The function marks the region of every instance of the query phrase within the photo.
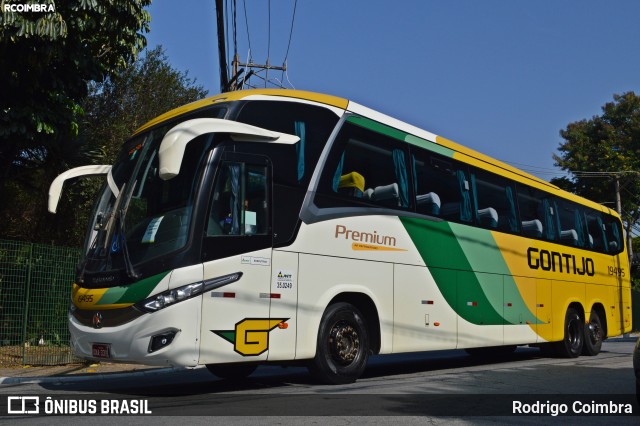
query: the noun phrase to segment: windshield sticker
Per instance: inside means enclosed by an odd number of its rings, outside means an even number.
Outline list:
[[[262,266],[270,266],[270,258],[255,257],[249,256],[242,256],[241,259],[241,264],[259,265]]]
[[[256,233],[257,227],[257,216],[256,212],[252,211],[245,211],[245,234],[251,235]]]
[[[147,227],[145,234],[143,236],[141,243],[154,243],[156,234],[162,221],[164,216],[152,219]]]

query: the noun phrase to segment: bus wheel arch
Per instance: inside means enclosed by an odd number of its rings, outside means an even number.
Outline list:
[[[324,312],[318,329],[316,354],[309,364],[309,369],[313,376],[320,381],[327,384],[344,384],[354,382],[363,372],[367,362],[370,351],[369,324],[371,320],[364,317],[358,307],[348,302],[334,300],[328,306]]]
[[[600,352],[602,343],[607,334],[606,321],[606,316],[604,312],[604,307],[598,303],[592,307],[588,322],[585,315],[584,342],[582,354],[590,356],[595,356]]]
[[[330,306],[336,303],[344,302],[356,307],[363,315],[367,329],[367,333],[369,337],[369,344],[370,354],[376,354],[380,353],[381,338],[380,325],[380,317],[375,304],[370,297],[363,293],[342,293],[335,296],[327,306]]]
[[[584,346],[585,314],[584,309],[581,304],[574,302],[569,305],[566,311],[563,330],[564,334],[563,339],[553,344],[556,354],[561,357],[568,358],[575,358],[581,355]]]

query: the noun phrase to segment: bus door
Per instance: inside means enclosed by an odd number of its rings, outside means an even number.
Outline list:
[[[278,328],[269,333],[269,361],[282,360],[290,360],[295,358],[295,352],[297,325],[296,316],[298,305],[298,253],[278,250],[273,251],[273,263],[270,294],[271,299],[270,312],[271,325]]]
[[[212,189],[207,215],[206,232],[203,240],[202,253],[204,261],[204,284],[212,289],[203,294],[200,357],[200,364],[267,360],[269,345],[269,333],[278,326],[268,317],[271,299],[272,249],[271,203],[271,166],[267,157],[225,152],[220,159]]]

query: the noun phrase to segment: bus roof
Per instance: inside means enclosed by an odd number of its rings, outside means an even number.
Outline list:
[[[165,121],[186,113],[219,103],[242,100],[253,97],[282,97],[310,101],[353,112],[386,125],[435,143],[456,152],[456,158],[466,163],[475,164],[483,168],[495,171],[506,172],[517,180],[539,187],[568,199],[584,204],[589,204],[593,207],[602,209],[609,213],[617,215],[615,211],[607,207],[563,190],[553,184],[505,163],[445,138],[434,134],[363,106],[355,102],[335,96],[300,90],[282,89],[250,89],[224,93],[213,96],[184,105],[169,111],[151,120],[136,130],[134,135]]]
[[[347,108],[349,101],[345,99],[329,95],[320,94],[306,91],[285,89],[253,89],[251,90],[244,90],[225,93],[213,96],[184,105],[169,111],[151,120],[136,130],[134,134],[139,133],[159,123],[189,112],[218,103],[241,100],[248,97],[255,96],[268,96],[293,98],[317,102],[343,109]]]

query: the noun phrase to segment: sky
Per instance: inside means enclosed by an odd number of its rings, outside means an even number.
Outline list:
[[[271,72],[269,76],[284,82],[285,86],[344,97],[499,159],[547,180],[566,174],[555,166],[552,156],[563,141],[558,133],[570,123],[600,115],[604,104],[613,100],[613,95],[633,91],[640,94],[640,0],[538,0],[534,1],[492,0],[297,0],[248,0],[237,0],[237,46],[241,60],[246,62],[250,52],[254,63],[281,65],[287,59],[288,73]],[[186,72],[213,95],[219,93],[219,71],[214,0],[156,1],[148,9],[151,15],[151,31],[147,34],[148,46],[163,45],[172,67]],[[253,79],[253,84],[264,88],[264,81]],[[229,48],[234,48],[229,32]]]

